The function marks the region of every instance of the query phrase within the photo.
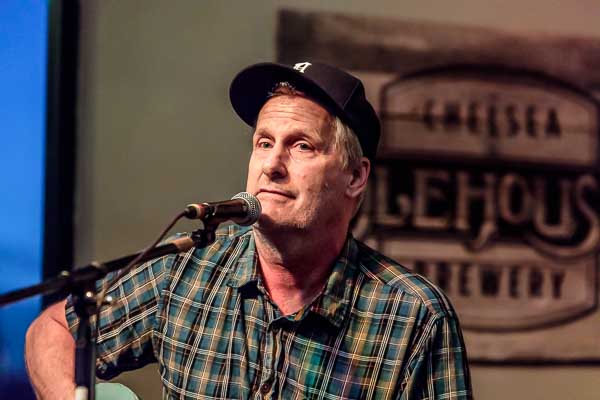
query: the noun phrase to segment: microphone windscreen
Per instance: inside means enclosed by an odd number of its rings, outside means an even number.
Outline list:
[[[237,221],[237,225],[248,226],[253,224],[259,219],[261,212],[261,206],[260,202],[257,197],[247,192],[240,192],[232,197],[232,200],[237,199],[244,200],[248,207],[248,215],[246,219],[242,221]]]

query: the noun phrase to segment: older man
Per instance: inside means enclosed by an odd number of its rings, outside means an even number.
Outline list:
[[[110,289],[117,303],[103,310],[99,323],[97,375],[106,379],[151,362],[158,362],[166,399],[242,398],[325,399],[350,398],[457,399],[471,398],[468,364],[457,317],[445,296],[427,281],[352,238],[348,227],[360,204],[379,139],[379,122],[359,80],[337,68],[313,62],[303,62],[290,66],[268,63],[253,65],[240,72],[231,85],[230,95],[235,112],[254,129],[246,190],[259,198],[263,212],[253,228],[229,227],[219,231],[214,245],[159,259],[136,268]],[[73,344],[71,334],[78,322],[69,304],[60,303],[46,310],[28,331],[27,363],[35,390],[41,398],[70,398],[74,388],[72,380]]]

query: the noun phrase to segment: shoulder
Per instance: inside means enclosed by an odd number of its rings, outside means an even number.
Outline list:
[[[253,232],[251,227],[248,227],[233,224],[227,225],[218,228],[215,233],[215,241],[209,245],[204,249],[206,253],[213,253],[226,250],[230,248],[236,248],[241,247],[246,248],[250,241],[253,243]]]
[[[423,276],[413,272],[392,259],[382,254],[359,241],[355,241],[358,249],[356,259],[357,265],[360,270],[371,283],[380,287],[382,291],[394,293],[411,298],[425,309],[435,318],[442,317],[448,317],[452,318],[456,317],[455,312],[450,302],[445,294],[436,286]]]
[[[197,247],[187,253],[180,255],[185,264],[189,259],[194,263],[199,264],[205,267],[208,266],[222,264],[227,260],[233,258],[238,259],[241,257],[246,257],[249,249],[254,247],[253,231],[251,227],[243,227],[232,224],[219,227],[215,233],[215,240],[206,246],[202,247]]]
[[[205,246],[196,247],[184,252],[177,254],[170,276],[168,291],[186,298],[200,298],[214,289],[219,291],[229,280],[230,273],[246,259],[254,259],[249,251],[253,241],[252,231],[232,225],[221,227],[217,230],[213,241]],[[193,234],[187,232],[188,236]]]
[[[221,242],[225,242],[234,240],[237,238],[247,237],[252,236],[252,226],[242,226],[234,224],[230,224],[219,227],[216,232],[216,241]]]

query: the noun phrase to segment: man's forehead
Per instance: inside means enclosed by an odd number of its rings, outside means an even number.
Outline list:
[[[331,126],[334,117],[322,106],[310,99],[304,96],[292,95],[278,95],[268,100],[260,110],[256,126],[267,123],[272,124],[297,124],[312,125],[320,129]]]

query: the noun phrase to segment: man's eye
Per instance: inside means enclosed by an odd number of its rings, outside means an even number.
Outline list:
[[[297,143],[297,146],[300,150],[307,151],[312,149],[312,146],[309,146],[311,145],[305,142],[301,142]]]
[[[271,143],[270,143],[266,141],[260,141],[262,142],[258,142],[256,146],[259,148],[263,148],[264,149],[272,147]]]

